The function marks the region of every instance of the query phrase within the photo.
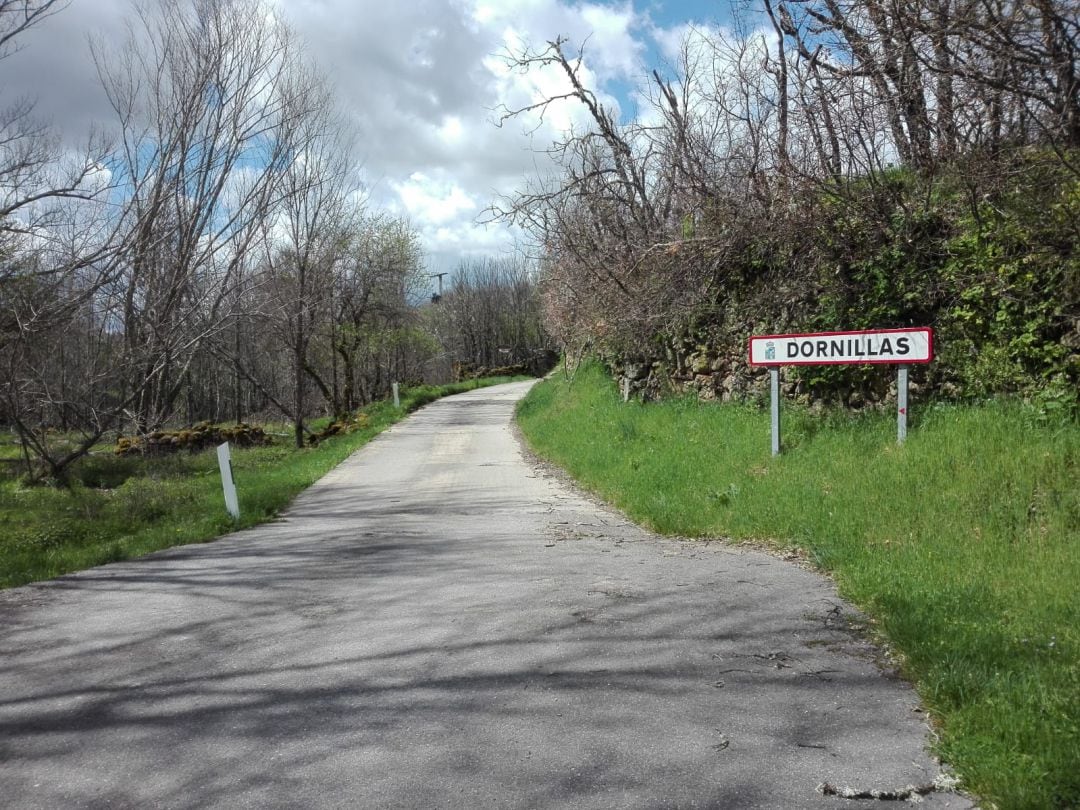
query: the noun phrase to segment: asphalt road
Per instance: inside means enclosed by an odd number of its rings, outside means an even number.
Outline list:
[[[825,579],[777,558],[709,543],[656,539],[524,461],[511,428],[512,406],[528,384],[512,384],[452,397],[427,407],[374,441],[300,497],[279,521],[204,545],[181,548],[0,594],[0,805],[6,808],[291,807],[394,808],[816,808],[876,804],[819,794],[820,783],[890,790],[932,782],[939,769],[925,751],[928,733],[912,690],[877,666],[873,650],[851,630],[854,615]],[[971,807],[960,795],[936,792],[925,797],[927,807]]]

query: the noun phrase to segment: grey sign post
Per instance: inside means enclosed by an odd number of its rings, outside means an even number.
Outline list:
[[[400,407],[399,386],[397,382],[392,383],[392,388],[393,402],[395,408]]]
[[[908,368],[905,364],[898,367],[897,380],[897,440],[898,444],[903,444],[906,438],[907,434],[908,394]]]
[[[771,452],[773,456],[778,456],[780,452],[781,441],[780,440],[780,408],[779,371],[778,367],[770,367],[770,380],[771,402],[770,408],[771,418]]]

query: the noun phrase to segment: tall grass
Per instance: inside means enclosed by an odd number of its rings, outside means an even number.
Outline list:
[[[942,728],[937,751],[956,766],[970,789],[1003,808],[1080,808],[1080,424],[1045,419],[1036,409],[1017,403],[925,407],[902,448],[895,444],[895,421],[885,414],[813,416],[799,411],[785,413],[785,454],[770,458],[768,414],[753,408],[685,400],[645,405],[620,402],[614,384],[594,365],[581,370],[572,384],[557,377],[533,389],[519,407],[520,424],[534,449],[567,468],[575,478],[641,522],[663,533],[764,540],[780,546],[798,546],[834,576],[842,593],[869,612],[878,630],[902,656],[903,666]]]
[[[512,380],[503,377],[438,386],[421,386],[402,390],[399,408],[383,400],[363,409],[368,417],[366,428],[320,441],[318,446],[297,450],[287,440],[268,447],[232,450],[233,470],[238,483],[241,519],[234,522],[225,512],[215,451],[154,457],[116,457],[107,446],[77,464],[71,489],[24,485],[17,474],[21,468],[7,464],[5,477],[0,477],[0,587],[12,587],[182,544],[209,541],[224,533],[269,520],[302,491],[368,441],[413,410],[441,397]]]

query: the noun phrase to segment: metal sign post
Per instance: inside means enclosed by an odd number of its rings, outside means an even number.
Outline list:
[[[224,497],[227,511],[234,520],[239,520],[240,513],[237,493],[232,473],[230,450],[228,441],[217,447],[217,454],[224,492]]]
[[[777,367],[770,367],[771,413],[771,451],[773,456],[778,456],[780,452],[780,404],[779,371]]]
[[[907,434],[908,394],[908,374],[909,368],[905,365],[898,366],[897,381],[897,444],[903,444],[906,438]]]

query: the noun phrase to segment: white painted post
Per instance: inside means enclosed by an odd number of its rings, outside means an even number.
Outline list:
[[[770,368],[771,412],[771,448],[772,456],[778,456],[780,453],[780,401],[779,378],[779,369],[775,366]]]
[[[239,520],[240,513],[237,493],[232,473],[230,450],[228,441],[217,447],[217,454],[224,492],[224,497],[227,511],[234,520]]]
[[[622,398],[624,403],[629,401],[630,395],[630,381],[629,377],[622,377]]]
[[[908,397],[908,367],[904,365],[898,366],[897,385],[897,444],[903,444],[907,435]]]
[[[396,381],[392,385],[393,400],[395,408],[400,407],[399,385]]]

